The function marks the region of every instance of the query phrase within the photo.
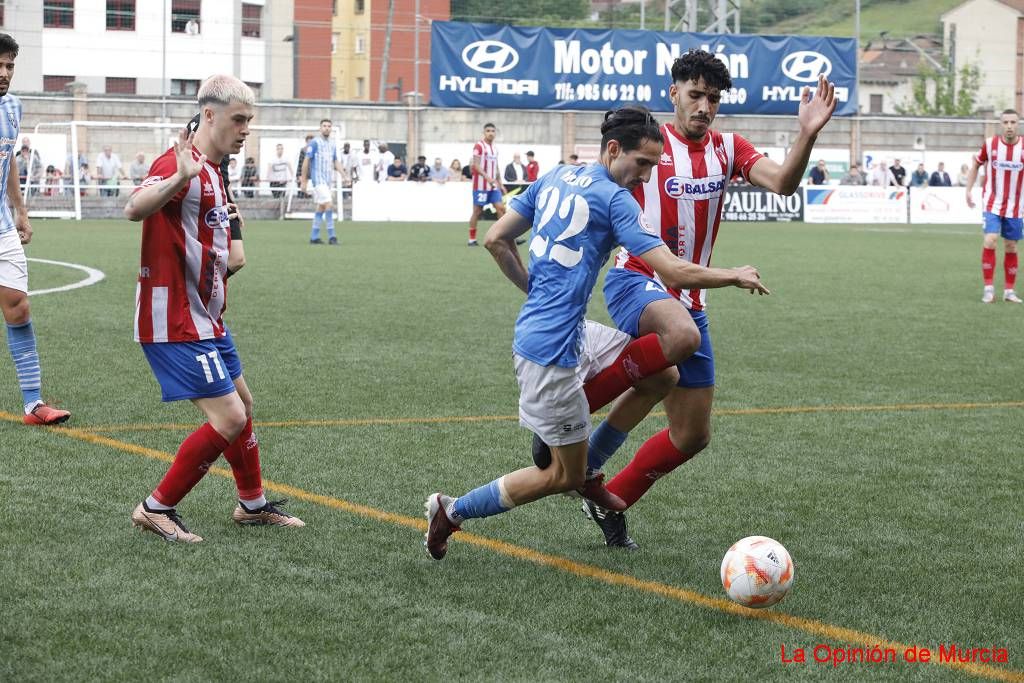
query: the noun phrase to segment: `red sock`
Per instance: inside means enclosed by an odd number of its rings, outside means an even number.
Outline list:
[[[470,227],[469,230],[469,238],[471,241],[475,241],[477,237],[477,229],[474,227]]]
[[[983,282],[985,286],[991,286],[993,283],[993,277],[996,264],[996,252],[994,248],[983,248],[982,257],[982,266]]]
[[[250,417],[240,435],[223,452],[225,458],[230,464],[236,483],[240,500],[254,500],[263,495],[259,454],[259,447],[257,438],[253,435],[252,420]]]
[[[665,357],[656,334],[652,333],[639,338],[628,344],[622,353],[613,363],[584,384],[585,393],[592,413],[611,402],[639,380],[668,368],[671,364]]]
[[[692,456],[681,452],[670,441],[669,430],[665,429],[647,440],[638,450],[628,465],[607,484],[607,489],[624,500],[630,506],[642,497],[657,479],[667,474],[680,465],[689,460]]]
[[[1006,252],[1004,255],[1004,265],[1005,289],[1014,289],[1018,264],[1018,256],[1017,252]]]
[[[211,465],[228,446],[227,442],[209,423],[205,423],[182,442],[170,468],[153,493],[153,497],[162,504],[173,507],[177,505],[184,497],[205,475]]]

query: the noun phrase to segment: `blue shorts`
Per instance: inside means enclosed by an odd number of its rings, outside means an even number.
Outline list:
[[[1024,219],[1020,218],[1009,218],[1000,216],[990,212],[983,212],[983,232],[986,234],[992,234],[997,233],[1007,240],[1020,241],[1024,235]]]
[[[639,337],[639,321],[644,310],[652,301],[665,300],[675,300],[663,287],[654,280],[641,273],[621,268],[612,268],[607,273],[604,288],[604,293],[608,310],[618,329],[634,337]],[[688,310],[701,335],[701,344],[696,352],[677,366],[680,376],[678,387],[701,388],[715,386],[714,359],[706,312]]]
[[[493,189],[488,191],[473,191],[473,204],[476,206],[483,206],[489,204],[501,204],[503,201],[502,193],[497,189]]]
[[[224,337],[191,342],[142,343],[142,349],[161,388],[162,400],[166,402],[200,398],[211,398],[225,395],[235,391],[234,380],[242,375],[242,366],[231,336],[228,331]]]

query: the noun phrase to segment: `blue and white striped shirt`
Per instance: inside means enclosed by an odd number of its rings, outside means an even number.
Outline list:
[[[8,176],[12,171],[17,173],[15,157],[15,148],[20,129],[20,124],[22,116],[22,105],[19,99],[10,93],[0,98],[0,235],[15,229],[14,221],[8,203],[7,190]]]
[[[309,165],[309,181],[315,186],[321,184],[333,185],[335,169],[334,162],[339,158],[337,146],[333,140],[318,134],[309,144],[306,149],[306,161]]]

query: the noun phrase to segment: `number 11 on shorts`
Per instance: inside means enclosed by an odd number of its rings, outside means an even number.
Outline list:
[[[212,383],[214,380],[209,361],[207,360],[207,356],[212,361],[216,369],[219,379],[223,380],[225,376],[217,351],[211,351],[206,354],[195,355],[195,359],[201,364],[207,383]]]

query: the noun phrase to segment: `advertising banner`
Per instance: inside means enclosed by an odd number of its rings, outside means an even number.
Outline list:
[[[981,225],[982,219],[982,189],[976,186],[972,193],[972,198],[975,203],[975,208],[968,208],[964,187],[915,187],[910,189],[910,222],[916,224],[948,224]]]
[[[889,188],[865,186],[840,186],[826,188],[804,187],[804,219],[810,223],[852,223],[903,224],[907,223],[908,189],[899,187]]]
[[[605,110],[627,103],[640,103],[656,111],[672,111],[668,95],[673,60],[689,49],[706,49],[728,67],[733,83],[732,89],[722,93],[721,114],[796,114],[803,87],[814,88],[820,73],[836,83],[837,115],[856,114],[855,41],[851,38],[657,32],[634,30],[559,29],[436,21],[432,23],[431,54],[431,105],[443,107]]]
[[[788,222],[804,220],[803,199],[803,188],[799,188],[792,196],[782,196],[761,188],[745,185],[731,185],[726,192],[722,219],[728,221],[755,221]]]

